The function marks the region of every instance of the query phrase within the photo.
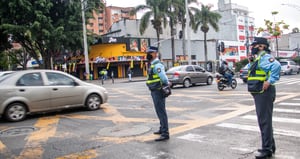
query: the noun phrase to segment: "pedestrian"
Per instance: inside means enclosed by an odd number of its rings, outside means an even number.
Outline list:
[[[130,82],[131,80],[132,82],[132,71],[130,67],[129,67],[127,71],[128,77]]]
[[[281,66],[279,62],[270,54],[269,44],[266,38],[259,37],[255,37],[253,42],[251,45],[252,47],[251,52],[256,58],[251,62],[249,66],[248,77],[248,91],[250,92],[254,99],[258,124],[260,129],[261,137],[262,142],[261,149],[258,149],[258,153],[255,157],[258,159],[265,159],[272,156],[275,153],[276,149],[275,141],[273,135],[272,119],[273,109],[274,103],[276,96],[275,82],[279,80],[280,76]],[[251,59],[248,60],[251,61]]]
[[[168,86],[169,82],[167,77],[165,71],[164,65],[162,64],[158,58],[158,48],[152,46],[147,49],[146,54],[147,52],[147,58],[149,61],[150,65],[148,68],[148,72],[147,81],[146,83],[151,93],[156,113],[159,119],[160,123],[160,127],[158,131],[154,132],[154,134],[159,135],[161,136],[154,141],[161,141],[168,140],[169,136],[168,119],[165,105],[166,99],[166,98],[163,93],[162,88],[164,86]]]
[[[112,82],[114,85],[114,73],[115,72],[111,71],[111,76]]]
[[[104,85],[104,80],[106,79],[107,73],[106,69],[102,69],[99,73],[101,77],[101,84]]]

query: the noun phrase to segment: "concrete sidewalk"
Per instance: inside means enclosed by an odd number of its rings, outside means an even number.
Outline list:
[[[114,80],[114,84],[122,83],[126,83],[137,82],[146,81],[146,77],[132,77],[131,81],[130,82],[128,78],[115,78]],[[101,80],[86,80],[85,82],[102,85],[101,82]],[[107,84],[113,84],[111,78],[108,78],[108,79],[104,81],[104,85]]]

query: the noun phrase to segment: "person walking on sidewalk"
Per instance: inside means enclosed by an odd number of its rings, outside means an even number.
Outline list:
[[[130,67],[129,66],[127,72],[129,80],[128,78],[128,80],[131,81],[132,81],[132,71]]]
[[[147,49],[146,54],[147,52],[147,59],[148,59],[150,64],[152,64],[148,68],[148,75],[146,83],[148,87],[151,92],[151,94],[153,101],[156,113],[159,119],[160,123],[160,127],[158,131],[153,133],[159,135],[161,136],[154,141],[161,141],[168,140],[169,136],[168,119],[165,105],[166,99],[166,98],[163,93],[162,88],[162,87],[166,85],[167,86],[170,84],[166,75],[164,66],[160,61],[158,58],[158,48],[152,46]]]
[[[111,76],[112,82],[114,85],[114,73],[115,72],[111,71]]]

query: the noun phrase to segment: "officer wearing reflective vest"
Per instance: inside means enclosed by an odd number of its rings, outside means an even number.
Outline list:
[[[154,134],[159,135],[161,136],[158,138],[154,140],[157,141],[161,141],[168,140],[169,136],[168,119],[165,105],[166,99],[166,95],[165,97],[161,87],[169,85],[169,83],[168,79],[166,75],[164,66],[160,61],[158,58],[158,48],[156,47],[151,46],[146,51],[148,60],[150,65],[148,68],[148,75],[146,83],[151,93],[156,113],[159,119],[160,123],[160,127],[158,131],[154,132]]]
[[[254,99],[255,104],[258,123],[261,133],[262,145],[255,157],[258,159],[264,159],[270,157],[274,154],[276,150],[275,141],[273,135],[272,118],[274,102],[276,97],[275,82],[279,80],[280,76],[281,66],[279,62],[270,54],[269,44],[266,38],[259,37],[255,37],[253,43],[250,45],[252,46],[251,53],[255,58],[248,66],[248,91],[250,92]]]

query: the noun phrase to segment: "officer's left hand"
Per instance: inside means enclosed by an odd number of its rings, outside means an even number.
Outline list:
[[[267,90],[270,85],[271,84],[267,81],[264,81],[263,88],[263,90]]]

